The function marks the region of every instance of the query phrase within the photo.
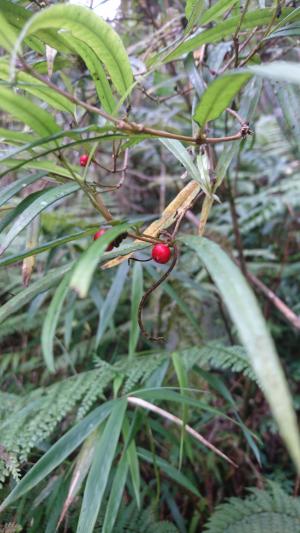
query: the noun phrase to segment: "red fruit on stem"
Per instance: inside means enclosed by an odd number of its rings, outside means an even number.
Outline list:
[[[152,251],[152,256],[153,260],[157,262],[157,263],[164,264],[168,262],[171,256],[171,250],[169,246],[164,244],[157,244],[153,246]]]
[[[83,154],[80,158],[80,165],[84,167],[87,165],[89,157],[87,154]]]
[[[106,230],[102,228],[101,228],[94,234],[93,239],[94,240],[96,240],[102,236],[106,233]],[[111,251],[114,247],[113,242],[107,246],[106,251]]]

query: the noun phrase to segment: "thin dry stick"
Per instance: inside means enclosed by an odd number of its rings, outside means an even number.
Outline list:
[[[172,262],[170,266],[166,272],[146,291],[141,300],[139,305],[138,312],[138,323],[142,333],[144,337],[150,340],[155,341],[159,341],[164,340],[164,337],[159,337],[151,336],[145,329],[142,318],[142,312],[146,301],[150,295],[169,275],[175,266],[178,258],[178,251],[177,247],[173,242],[173,252],[174,250]]]
[[[127,399],[130,404],[136,405],[142,407],[155,413],[169,420],[174,423],[180,427],[184,427],[184,429],[202,444],[218,455],[224,459],[236,468],[239,468],[237,464],[225,454],[208,441],[193,428],[186,424],[179,418],[165,410],[158,407],[149,402],[139,398],[131,396],[130,395]]]

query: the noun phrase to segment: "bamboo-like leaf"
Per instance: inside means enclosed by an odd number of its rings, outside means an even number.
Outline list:
[[[253,293],[239,270],[220,247],[215,243],[206,239],[193,236],[185,236],[181,239],[197,253],[201,261],[206,267],[222,296],[249,356],[253,368],[262,387],[282,436],[299,472],[300,470],[300,440],[296,417],[292,405],[292,400],[284,374],[271,337],[260,309]]]
[[[14,209],[9,210],[7,214],[0,220],[0,233],[17,218],[39,198],[43,194],[44,190],[39,190],[27,196],[22,200],[20,202]],[[1,251],[1,246],[0,249]]]
[[[141,265],[139,262],[135,262],[133,269],[132,277],[131,300],[131,310],[130,325],[129,348],[129,357],[132,357],[134,355],[138,340],[140,332],[137,319],[138,315],[138,309],[139,303],[142,297],[143,287],[143,270]]]
[[[151,464],[155,464],[171,478],[174,481],[180,486],[189,491],[193,494],[198,497],[200,496],[199,492],[196,486],[182,473],[169,463],[163,459],[156,455],[155,457],[148,451],[144,449],[139,447],[138,450],[138,456],[143,460]]]
[[[93,460],[91,466],[86,485],[77,529],[77,533],[92,533],[94,528],[107,484],[109,475],[119,439],[125,414],[127,407],[127,400],[116,400],[109,418],[96,446]]]
[[[187,20],[188,18],[188,23],[185,29],[185,33],[189,33],[193,26],[197,24],[202,14],[205,9],[205,1],[203,0],[187,0],[186,3],[185,13]]]
[[[49,307],[48,308],[45,319],[43,323],[41,338],[41,341],[44,359],[47,367],[50,372],[55,372],[54,356],[53,352],[54,338],[57,325],[63,304],[68,292],[71,272],[68,272],[60,283],[55,292]]]
[[[42,10],[31,18],[22,31],[18,40],[15,51],[17,52],[20,44],[25,37],[45,29],[54,28],[58,30],[65,29],[70,31],[75,38],[81,41],[90,47],[96,55],[99,60],[104,64],[111,77],[113,83],[120,94],[124,95],[131,86],[133,82],[133,77],[127,54],[120,38],[110,25],[108,24],[89,9],[81,6],[64,4],[66,5],[54,5]]]
[[[14,28],[10,25],[2,13],[0,13],[0,46],[6,50],[7,51],[11,51],[17,38],[17,33]]]
[[[36,105],[28,99],[0,85],[0,108],[30,127],[34,131],[36,131],[39,135],[44,136],[50,135],[54,133],[58,133],[60,129],[50,114]]]
[[[28,185],[33,183],[46,175],[46,172],[40,172],[35,174],[31,174],[25,177],[13,182],[2,189],[1,193],[0,202],[0,207],[6,203],[9,199],[22,190]]]
[[[23,212],[18,218],[6,235],[0,249],[0,254],[4,252],[10,244],[15,238],[39,213],[57,201],[75,192],[79,189],[79,185],[76,183],[70,183],[45,190],[37,199],[33,201],[31,205],[26,209]]]
[[[18,293],[17,295],[11,298],[8,302],[1,306],[0,311],[0,323],[4,322],[10,315],[19,310],[36,296],[56,284],[64,274],[70,270],[72,264],[68,264],[50,271],[43,277],[33,283],[27,288]]]
[[[115,312],[122,292],[127,275],[129,267],[127,263],[123,263],[123,264],[119,266],[109,291],[101,308],[99,326],[96,335],[96,347],[98,347],[103,335],[110,324],[113,316]]]
[[[59,94],[51,88],[45,84],[38,81],[32,76],[26,72],[18,71],[16,74],[16,83],[25,91],[37,97],[46,102],[54,108],[62,111],[66,111],[72,113],[75,111],[75,105],[71,102],[65,97]],[[0,62],[0,79],[7,81],[9,80],[10,73],[9,72],[9,65],[6,61],[2,60]]]
[[[94,409],[91,413],[78,423],[54,444],[37,462],[27,473],[14,488],[3,502],[0,508],[0,513],[9,505],[25,494],[33,488],[58,466],[101,424],[109,415],[116,403],[116,400],[112,400]]]
[[[202,46],[203,44],[219,42],[226,37],[231,37],[234,33],[240,22],[240,15],[231,17],[224,21],[219,23],[213,28],[205,31],[187,40],[181,44],[164,59],[164,62],[171,61]],[[274,14],[274,10],[270,8],[260,9],[247,13],[243,19],[240,28],[241,30],[264,26],[270,22]],[[282,17],[284,17],[292,11],[285,7],[282,11]]]
[[[239,1],[237,0],[219,0],[209,8],[205,11],[205,13],[201,18],[199,22],[200,25],[205,25],[213,21],[214,21]]]
[[[111,489],[105,513],[102,529],[102,533],[113,533],[118,511],[121,504],[124,490],[128,473],[128,463],[126,453],[121,458],[117,467]]]
[[[228,74],[214,80],[203,94],[198,104],[193,119],[198,122],[203,128],[207,122],[211,120],[215,120],[230,104],[232,100],[246,82],[251,78],[251,74],[245,72],[239,73]]]
[[[250,71],[255,74],[262,77],[280,81],[288,82],[296,84],[300,84],[300,67],[299,63],[291,62],[279,61],[275,61],[271,63],[254,66],[249,67]]]
[[[79,295],[82,298],[86,297],[91,283],[94,272],[96,269],[101,257],[110,243],[119,235],[129,230],[130,224],[120,224],[107,231],[102,237],[93,242],[89,248],[84,252],[75,267],[71,280],[70,285]]]

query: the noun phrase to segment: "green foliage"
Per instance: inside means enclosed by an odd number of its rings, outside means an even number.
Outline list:
[[[288,495],[276,485],[272,485],[268,490],[250,489],[251,494],[247,499],[235,498],[230,498],[228,503],[222,504],[218,507],[211,517],[205,529],[209,533],[237,533],[241,531],[248,533],[252,533],[255,531],[262,531],[265,533],[282,533],[280,532],[292,533],[299,530],[300,522],[300,505],[298,498],[294,498]]]

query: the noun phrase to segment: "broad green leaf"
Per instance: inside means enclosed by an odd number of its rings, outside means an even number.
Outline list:
[[[95,271],[99,263],[101,257],[110,243],[120,234],[128,231],[130,224],[120,224],[107,231],[102,237],[93,242],[89,248],[82,254],[75,267],[71,280],[70,285],[79,295],[82,298],[86,297]]]
[[[108,420],[96,446],[94,456],[86,484],[77,529],[77,533],[92,533],[94,528],[107,484],[111,468],[115,455],[127,407],[127,400],[116,400]]]
[[[214,21],[239,1],[237,0],[219,0],[209,8],[205,11],[205,13],[201,18],[199,22],[199,25],[205,25],[211,22],[212,21]]]
[[[192,158],[187,150],[180,141],[171,139],[167,139],[159,138],[160,142],[168,149],[185,168],[189,174],[191,178],[198,182],[203,190],[208,195],[210,194],[207,183],[203,181],[195,164],[194,163]]]
[[[266,396],[283,439],[298,470],[300,470],[300,440],[296,417],[292,405],[292,400],[284,374],[270,334],[254,295],[240,271],[223,250],[215,243],[206,239],[193,236],[185,236],[181,239],[195,251],[205,266],[220,292],[237,329],[242,342],[248,353],[253,368]]]
[[[129,357],[133,357],[135,352],[140,332],[138,322],[138,308],[143,292],[143,270],[140,262],[135,262],[134,264],[132,276],[131,299],[130,331],[129,340]]]
[[[76,52],[84,61],[94,81],[98,96],[99,99],[103,107],[107,112],[112,114],[116,106],[112,91],[106,75],[102,65],[96,55],[90,47],[82,41],[71,37],[70,43]]]
[[[23,211],[6,235],[0,249],[0,254],[4,252],[17,235],[41,212],[48,207],[57,201],[75,192],[79,189],[79,185],[76,183],[70,183],[45,190],[37,199],[32,202],[32,204]]]
[[[234,33],[240,22],[240,15],[231,17],[226,20],[218,24],[213,28],[205,31],[187,40],[181,44],[164,59],[164,62],[168,62],[178,58],[184,54],[191,52],[204,44],[219,42],[227,37],[231,37]],[[247,13],[243,19],[240,30],[249,29],[266,25],[271,21],[274,14],[274,10],[269,8],[265,9],[260,9]],[[286,8],[282,10],[282,16],[286,16],[290,11],[290,9]]]
[[[34,282],[27,288],[19,292],[16,296],[12,297],[9,301],[0,307],[0,323],[4,322],[10,315],[19,310],[36,296],[41,293],[58,283],[58,282],[63,275],[71,269],[72,264],[68,264],[50,271],[40,279]]]
[[[0,512],[17,499],[25,494],[33,488],[66,459],[110,414],[116,402],[114,399],[94,409],[91,413],[78,423],[54,444],[50,448],[27,473],[14,488],[3,502],[0,508]]]
[[[126,453],[121,458],[115,473],[114,478],[110,492],[108,502],[106,508],[105,515],[102,528],[102,533],[113,533],[114,529],[114,525],[116,520],[118,511],[122,502],[123,494],[125,486],[128,473],[128,463]]]
[[[272,79],[274,80],[287,82],[291,83],[300,84],[300,67],[299,63],[291,62],[279,61],[275,61],[271,63],[254,66],[249,67],[249,69],[252,73],[262,77]]]
[[[106,330],[111,323],[114,314],[118,305],[119,300],[121,296],[123,290],[129,267],[127,262],[123,262],[118,268],[111,286],[109,291],[101,308],[99,325],[97,330],[95,343],[97,348]]]
[[[156,455],[155,457],[148,451],[144,449],[139,447],[138,450],[138,456],[143,460],[151,464],[155,464],[164,472],[174,481],[179,485],[186,489],[196,496],[200,498],[200,494],[196,486],[182,473],[169,463],[163,459]]]
[[[59,132],[61,130],[50,114],[36,105],[28,99],[0,85],[0,108],[30,127],[34,131],[36,131],[39,135],[44,136]]]
[[[71,272],[68,272],[60,283],[55,292],[47,311],[45,319],[43,323],[41,338],[41,341],[44,359],[47,367],[50,372],[55,372],[54,356],[53,352],[54,344],[54,338],[56,329],[63,304],[68,292]]]
[[[108,24],[89,9],[81,6],[64,4],[66,5],[54,5],[42,10],[33,16],[21,32],[17,45],[16,52],[20,43],[27,35],[31,35],[45,29],[54,28],[58,30],[65,29],[70,31],[73,37],[81,41],[90,47],[100,61],[104,63],[113,83],[120,94],[123,95],[131,86],[133,82],[133,77],[127,54],[120,38],[110,25]]]
[[[234,73],[225,75],[214,80],[203,94],[197,106],[193,119],[203,127],[208,121],[215,120],[230,104],[235,96],[246,82],[251,78],[251,74],[243,72],[244,73]]]
[[[37,97],[46,102],[54,108],[62,111],[66,111],[72,113],[75,111],[75,105],[65,97],[59,94],[51,88],[37,80],[29,74],[21,71],[17,71],[16,76],[16,84],[23,90]],[[9,65],[6,61],[2,60],[0,62],[0,79],[2,80],[9,81]]]
[[[31,184],[45,176],[46,172],[40,172],[36,174],[31,174],[23,178],[18,179],[18,180],[13,182],[2,189],[0,199],[0,206],[4,205],[6,202],[16,194],[25,188],[26,186]]]

